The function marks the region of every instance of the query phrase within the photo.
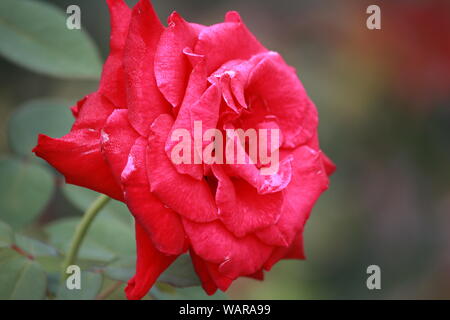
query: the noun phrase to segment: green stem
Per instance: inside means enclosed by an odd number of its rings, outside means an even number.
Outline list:
[[[76,260],[77,256],[83,240],[92,222],[96,216],[107,203],[109,202],[110,198],[105,195],[100,195],[89,207],[85,212],[81,220],[77,226],[73,237],[70,246],[69,250],[64,260],[62,265],[61,276],[62,279],[66,279],[67,275],[66,273],[67,267],[74,264]]]

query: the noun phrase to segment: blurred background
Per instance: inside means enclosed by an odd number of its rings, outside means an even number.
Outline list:
[[[206,24],[221,22],[227,9],[239,11],[247,26],[267,48],[280,52],[288,63],[296,68],[300,78],[319,111],[321,147],[336,164],[338,169],[331,179],[330,189],[320,198],[305,229],[306,261],[281,261],[267,274],[264,282],[246,279],[236,281],[227,294],[232,299],[402,299],[425,298],[450,299],[450,0],[339,1],[333,0],[153,0],[154,5],[162,21],[174,10],[190,21]],[[74,200],[67,193],[60,176],[46,185],[46,176],[34,181],[34,187],[45,193],[47,198],[33,190],[13,195],[10,181],[23,182],[21,172],[31,170],[28,165],[51,170],[43,162],[33,158],[30,151],[35,142],[35,132],[45,127],[53,135],[63,134],[70,126],[70,106],[86,94],[96,90],[98,79],[69,79],[44,75],[21,67],[0,56],[0,156],[9,167],[24,166],[29,169],[16,169],[18,178],[6,178],[14,169],[0,169],[0,202],[16,201],[0,215],[16,232],[45,241],[62,235],[57,221],[70,221],[80,215],[83,200]],[[108,54],[109,20],[106,3],[100,0],[41,0],[60,8],[63,13],[70,4],[77,4],[81,9],[82,30],[90,35],[102,62]],[[373,3],[381,7],[381,30],[370,30],[366,27],[367,7]],[[381,267],[381,290],[367,290],[367,267],[373,264]],[[35,212],[23,221],[12,215],[31,203]],[[41,22],[37,18],[29,22],[37,30]],[[33,196],[46,199],[44,203],[31,200]]]

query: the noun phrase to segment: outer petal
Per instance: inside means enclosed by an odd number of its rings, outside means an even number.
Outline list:
[[[141,137],[136,142],[129,155],[127,164],[122,174],[122,181],[126,203],[138,222],[148,233],[156,249],[166,254],[179,255],[187,249],[187,244],[184,230],[179,216],[173,211],[162,204],[150,191],[145,160],[147,149],[147,140]]]
[[[127,162],[130,151],[136,140],[138,139],[139,135],[130,124],[128,120],[128,110],[124,109],[116,109],[109,117],[101,133],[102,151],[109,166],[118,184],[120,184],[120,176]]]
[[[202,287],[208,295],[212,295],[216,292],[218,288],[211,276],[209,272],[205,261],[197,255],[195,253],[193,250],[190,250],[190,254],[193,264],[195,270],[201,281],[202,285]]]
[[[248,59],[255,54],[267,51],[250,32],[241,20],[237,12],[229,12],[226,17],[226,22],[213,25],[201,31],[194,49],[195,53],[203,55],[207,58],[207,69],[209,75],[227,61],[238,59]]]
[[[284,191],[284,202],[281,211],[281,215],[276,225],[256,232],[259,239],[269,244],[283,246],[289,246],[292,242],[295,236],[303,227],[311,211],[314,204],[322,192],[328,188],[328,178],[325,172],[322,162],[322,153],[307,146],[303,146],[296,149],[292,156],[294,156],[293,167],[294,173],[290,184]]]
[[[263,270],[260,270],[258,271],[253,274],[247,276],[247,277],[262,281],[263,279],[264,281],[264,274]]]
[[[264,120],[255,117],[262,117],[266,115],[271,115],[275,116],[280,127],[284,138],[283,146],[289,148],[293,148],[299,145],[307,143],[317,131],[318,119],[317,111],[313,103],[309,98],[294,70],[286,64],[279,55],[275,53],[271,53],[254,68],[250,76],[247,91],[249,95],[259,99],[254,100],[253,109],[260,109],[241,117],[242,123],[258,123]]]
[[[199,33],[204,27],[199,25],[186,22],[178,13],[173,12],[168,19],[168,28],[164,30],[159,41],[155,58],[155,75],[157,84],[159,89],[167,100],[171,103],[173,107],[178,107],[182,102],[186,89],[187,81],[192,68],[183,51],[187,47],[191,49],[194,45]]]
[[[154,59],[156,49],[163,27],[150,3],[146,0],[141,0],[133,9],[129,32],[124,54],[124,66],[127,77],[127,97],[129,112],[129,118],[132,125],[141,135],[146,136],[148,135],[149,126],[159,115],[170,111],[170,106],[157,88],[154,72]]]
[[[78,117],[73,127],[71,132],[59,139],[51,138],[45,135],[39,135],[38,144],[33,150],[37,155],[47,161],[61,173],[65,176],[67,183],[73,184],[88,188],[108,195],[118,200],[123,201],[123,196],[121,190],[110,170],[108,165],[105,160],[101,151],[100,138],[100,130],[106,120],[107,115],[114,110],[112,105],[103,97],[97,93],[93,93],[86,98],[79,111]]]
[[[78,116],[81,109],[81,108],[85,102],[87,98],[87,96],[77,101],[76,105],[75,105],[70,108],[73,116],[76,119]]]
[[[234,280],[220,273],[218,265],[205,261],[200,257],[192,250],[190,250],[190,254],[193,262],[194,268],[199,276],[202,282],[202,286],[208,295],[214,294],[218,288],[223,291],[226,291],[233,281]]]
[[[220,265],[218,271],[228,278],[234,279],[240,276],[252,274],[261,269],[264,263],[269,257],[272,251],[272,247],[264,244],[251,235],[241,238],[237,238],[224,227],[220,222],[216,221],[208,223],[196,223],[183,218],[185,230],[191,242],[193,250],[203,259],[209,262]]]
[[[151,127],[149,138],[149,147],[147,153],[147,161],[148,173],[151,191],[166,205],[185,217],[194,221],[202,222],[211,221],[217,219],[217,209],[215,205],[214,199],[205,180],[197,180],[187,175],[179,174],[164,151],[164,147],[167,137],[174,122],[170,115],[166,114],[158,117],[154,122]]]
[[[114,104],[116,108],[125,108],[126,104],[125,77],[122,63],[124,47],[128,32],[131,15],[131,11],[123,0],[107,0],[109,8],[111,20],[110,53],[105,63],[102,74],[99,91],[109,99]]]
[[[81,100],[77,103],[76,112],[77,115],[76,120],[71,130],[87,129],[94,130],[100,132],[102,128],[105,124],[108,118],[115,109],[114,105],[104,96],[97,92],[95,92],[90,94]]]
[[[219,271],[220,267],[216,264],[205,262],[206,265],[209,272],[209,273],[217,286],[220,290],[225,291],[229,288],[234,279],[230,278],[223,274]]]
[[[328,156],[323,153],[322,154],[322,159],[325,170],[328,176],[332,175],[335,171],[336,170],[336,166]]]
[[[241,179],[235,179],[231,180],[225,173],[220,166],[216,165],[212,167],[214,173],[218,180],[218,185],[216,193],[216,202],[218,207],[220,219],[224,223],[226,227],[238,237],[242,237],[259,229],[275,224],[279,217],[283,199],[282,192],[273,193],[265,195],[258,194],[256,189]]]
[[[280,247],[275,249],[270,257],[264,265],[264,269],[268,271],[281,259],[305,259],[303,244],[303,230],[301,230],[296,236],[292,244],[288,247]]]
[[[124,199],[121,191],[104,160],[103,156],[101,153],[99,141],[99,133],[95,131],[90,131],[86,129],[72,131],[60,139],[51,138],[45,135],[39,135],[38,144],[33,150],[37,155],[45,160],[62,174],[65,176],[67,183],[73,184],[91,189],[109,196],[120,201]]]
[[[128,285],[125,290],[127,298],[131,300],[136,300],[140,299],[147,294],[159,276],[177,257],[177,255],[167,256],[155,249],[151,241],[144,228],[138,223],[136,223],[136,236],[137,254],[136,273],[134,277],[128,281]]]
[[[59,139],[54,139],[43,135],[39,137],[38,145],[32,150],[47,161],[65,176],[67,182],[82,186],[108,195],[119,200],[123,200],[123,196],[101,152],[100,137],[101,130],[114,108],[125,107],[123,95],[124,90],[121,57],[123,46],[128,29],[130,11],[124,2],[120,0],[108,0],[111,17],[111,51],[107,61],[104,65],[99,90],[79,101],[72,111],[76,120],[70,133]]]

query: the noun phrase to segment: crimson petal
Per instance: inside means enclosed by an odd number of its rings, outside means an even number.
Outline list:
[[[174,122],[171,116],[167,114],[163,114],[156,119],[151,127],[149,138],[149,147],[147,153],[147,160],[148,174],[151,192],[155,194],[163,203],[181,215],[196,222],[205,222],[217,219],[217,210],[213,196],[208,186],[207,182],[203,179],[199,181],[187,175],[183,175],[178,173],[164,150],[164,146],[171,128]]]
[[[221,222],[216,221],[208,223],[199,223],[193,222],[187,219],[183,219],[185,230],[190,240],[193,250],[203,259],[209,262],[220,265],[218,271],[225,276],[229,278],[234,279],[240,276],[252,274],[261,269],[264,263],[269,257],[272,251],[272,247],[264,244],[252,235],[241,238],[237,238],[223,226]]]
[[[223,64],[228,61],[238,59],[247,59],[256,54],[267,51],[251,33],[241,20],[237,12],[228,12],[226,18],[226,22],[213,25],[202,30],[198,36],[198,40],[194,48],[195,53],[203,55],[207,58],[207,71],[209,75]]]
[[[102,151],[109,166],[118,183],[120,184],[120,177],[122,172],[126,165],[131,148],[139,136],[139,135],[130,124],[128,120],[128,110],[124,109],[116,109],[109,117],[101,133],[101,139]]]
[[[185,234],[180,218],[175,212],[170,209],[165,207],[150,191],[150,187],[148,181],[146,165],[145,159],[147,150],[147,140],[141,137],[136,142],[129,155],[127,164],[122,174],[122,182],[126,203],[138,222],[143,226],[152,240],[155,247],[160,251],[167,254],[180,254],[186,250],[187,246]]]
[[[126,102],[125,77],[123,67],[123,54],[125,43],[127,37],[131,15],[131,10],[123,0],[107,0],[111,19],[110,52],[104,66],[101,78],[99,91],[109,99],[114,104],[116,108],[125,108]]]
[[[128,281],[128,285],[125,289],[126,295],[129,300],[139,300],[146,295],[162,272],[166,270],[177,257],[177,255],[165,255],[155,249],[150,238],[143,227],[137,222],[135,226],[136,234],[137,257],[136,268],[136,272],[133,278]]]
[[[173,107],[178,107],[182,101],[186,90],[186,86],[189,75],[192,68],[183,51],[187,47],[191,49],[194,45],[199,33],[205,27],[195,24],[186,22],[178,13],[173,12],[168,19],[168,27],[163,32],[160,38],[157,49],[155,59],[155,75],[157,84],[159,89],[167,100],[171,103]]]
[[[292,242],[296,234],[302,229],[308,218],[314,204],[322,192],[328,188],[328,177],[324,169],[322,161],[322,153],[307,146],[303,146],[296,149],[293,153],[294,158],[293,165],[293,173],[291,182],[288,187],[284,190],[285,194],[283,205],[281,209],[281,215],[276,225],[267,228],[256,232],[256,234],[260,240],[272,245],[285,246],[289,246]]]
[[[216,201],[219,212],[219,217],[226,227],[238,237],[242,237],[259,229],[275,224],[279,217],[281,208],[283,201],[283,196],[282,192],[273,193],[265,195],[258,194],[256,189],[241,179],[230,179],[219,166],[215,165],[211,167],[218,181],[218,185],[216,193]]]
[[[123,201],[122,191],[117,183],[104,159],[100,149],[99,139],[100,133],[96,131],[92,131],[88,129],[73,130],[68,134],[59,139],[55,139],[41,134],[38,139],[38,144],[33,150],[37,155],[45,160],[62,174],[65,176],[66,182],[72,184],[88,188],[98,192],[103,193],[119,201]]]
[[[164,28],[148,0],[140,0],[133,9],[128,36],[125,47],[124,58],[124,66],[127,77],[127,103],[129,110],[129,116],[130,122],[137,132],[144,136],[148,135],[149,126],[157,116],[170,111],[170,106],[158,89],[154,73],[154,58],[157,45]]]

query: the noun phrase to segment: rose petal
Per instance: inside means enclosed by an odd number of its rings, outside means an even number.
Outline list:
[[[233,281],[233,279],[227,277],[219,272],[219,266],[204,260],[200,257],[192,250],[190,250],[191,259],[192,259],[195,270],[199,276],[202,283],[202,286],[209,296],[216,292],[218,288],[223,291],[226,291]]]
[[[94,92],[78,103],[77,112],[77,117],[71,131],[66,135],[58,139],[51,138],[45,135],[40,135],[38,139],[38,144],[33,150],[37,155],[47,161],[61,173],[65,176],[66,182],[88,188],[107,195],[122,202],[123,198],[120,186],[116,182],[114,177],[101,151],[101,129],[105,124],[108,117],[114,110],[114,106],[102,95],[97,92]]]
[[[118,183],[120,184],[120,176],[127,162],[130,151],[139,135],[130,124],[128,120],[128,110],[124,109],[116,109],[109,117],[101,133],[101,141],[102,151],[109,166]]]
[[[148,135],[149,126],[157,116],[170,111],[170,105],[164,98],[157,87],[154,73],[154,60],[157,44],[164,29],[155,12],[148,0],[140,0],[133,9],[128,36],[126,43],[124,54],[124,66],[127,77],[127,103],[129,110],[129,116],[130,122],[137,132],[144,136]]]
[[[126,102],[125,77],[123,67],[123,54],[125,43],[127,37],[131,15],[131,11],[127,5],[123,0],[107,0],[111,19],[110,52],[103,68],[100,84],[99,91],[113,103],[116,108],[126,108]]]
[[[224,126],[226,130],[235,130],[233,131],[227,132],[227,140],[225,144],[234,143],[235,153],[229,153],[227,148],[225,153],[226,163],[225,170],[230,176],[239,177],[243,179],[256,188],[259,194],[265,194],[278,192],[287,187],[291,179],[292,172],[291,165],[292,158],[287,156],[280,160],[281,156],[272,160],[279,163],[269,163],[270,165],[274,165],[273,170],[278,165],[277,171],[272,174],[262,174],[261,170],[257,166],[258,159],[252,159],[248,154],[243,145],[244,140],[241,140],[235,128],[229,123]],[[244,158],[244,162],[237,156],[242,154]],[[259,152],[259,143],[256,151]],[[259,142],[258,131],[257,133],[258,140]]]
[[[325,170],[328,176],[332,175],[335,171],[336,170],[336,166],[328,156],[323,153],[322,154],[322,159]]]
[[[283,196],[281,192],[273,193],[265,195],[258,194],[256,189],[241,179],[230,179],[225,173],[219,165],[212,166],[214,174],[218,180],[218,185],[216,193],[216,201],[219,212],[219,217],[226,227],[238,237],[242,237],[259,229],[275,224],[279,216],[283,200]]]
[[[198,55],[192,52],[191,48],[184,48],[183,53],[188,59],[193,68],[191,73],[189,79],[186,90],[181,107],[182,108],[191,105],[200,99],[204,93],[207,87],[207,80],[206,61],[204,55]]]
[[[180,218],[175,212],[170,209],[165,207],[155,196],[151,194],[148,179],[145,159],[147,150],[147,140],[141,137],[136,142],[132,148],[128,158],[127,164],[122,174],[122,181],[126,203],[138,222],[143,226],[152,240],[154,246],[158,250],[166,254],[179,255],[187,249],[187,245],[184,230]]]
[[[259,280],[261,281],[264,280],[264,274],[263,270],[260,270],[256,272],[253,274],[245,276],[250,278],[254,279]]]
[[[197,255],[195,253],[193,250],[190,250],[190,254],[194,269],[199,277],[201,281],[202,285],[202,287],[208,295],[212,295],[216,292],[218,288],[216,284],[212,278],[208,270],[208,268],[206,262]]]
[[[252,274],[261,269],[264,263],[269,257],[272,251],[272,247],[264,244],[251,235],[241,238],[237,238],[223,226],[221,222],[216,221],[207,223],[199,223],[193,222],[187,219],[183,219],[183,224],[194,251],[203,259],[215,264],[220,265],[218,271],[228,278],[234,279],[240,276]]]
[[[78,101],[77,101],[76,105],[75,105],[70,108],[73,116],[75,119],[77,118],[82,107],[86,101],[87,100],[87,96],[86,96]]]
[[[261,60],[251,73],[247,90],[248,95],[257,98],[253,100],[255,103],[252,107],[254,111],[241,118],[241,122],[252,122],[259,123],[264,119],[254,118],[266,115],[271,115],[275,116],[283,134],[284,140],[283,147],[292,148],[308,142],[317,130],[318,120],[317,111],[313,103],[307,95],[305,90],[293,69],[287,65],[279,55],[273,52],[265,58]]]
[[[168,268],[173,261],[177,258],[177,255],[170,255],[172,256],[165,255],[155,249],[151,241],[144,228],[137,222],[135,226],[136,234],[137,257],[136,268],[136,272],[133,278],[130,279],[125,290],[127,298],[130,300],[138,300],[145,296],[161,273]]]
[[[147,153],[147,161],[148,173],[151,191],[165,204],[178,213],[194,221],[202,222],[211,221],[217,219],[217,210],[213,196],[205,179],[197,180],[187,175],[179,174],[166,154],[164,150],[165,143],[170,130],[174,123],[172,118],[169,114],[165,114],[158,117],[151,126],[149,138],[149,147]]]
[[[66,182],[72,184],[88,188],[98,192],[103,193],[119,201],[123,201],[123,195],[121,189],[112,174],[102,155],[99,142],[100,136],[100,132],[90,129],[73,130],[73,131],[59,139],[51,138],[45,135],[39,135],[37,146],[33,150],[36,155],[44,159],[58,171],[65,176]]]
[[[192,48],[200,32],[205,27],[199,25],[186,22],[178,13],[174,12],[169,16],[168,23],[168,27],[163,32],[160,38],[156,52],[155,61],[155,75],[157,84],[159,89],[167,100],[171,103],[173,107],[178,107],[182,101],[186,91],[186,86],[190,73],[192,69],[191,65],[183,52],[186,47]]]
[[[301,260],[305,259],[303,244],[303,237],[302,231],[298,233],[294,239],[293,243],[288,247],[281,247],[275,249],[270,257],[266,262],[263,268],[268,271],[281,259],[301,259]]]
[[[294,159],[292,163],[293,167],[293,173],[291,181],[287,188],[283,191],[285,200],[281,210],[281,215],[276,225],[256,232],[256,234],[260,240],[272,245],[289,246],[292,242],[295,236],[303,227],[311,211],[314,204],[322,192],[326,190],[328,186],[328,178],[325,172],[322,162],[322,153],[307,146],[303,146],[296,149],[293,153]]]
[[[200,98],[199,100],[191,105],[187,105],[183,104],[166,142],[165,148],[167,156],[171,159],[173,149],[180,141],[172,141],[172,133],[177,130],[186,129],[190,134],[191,158],[189,164],[174,164],[178,172],[189,175],[198,180],[203,179],[203,167],[202,163],[196,162],[194,153],[197,153],[199,161],[201,160],[203,149],[207,144],[200,140],[200,145],[197,146],[195,142],[195,132],[194,127],[196,120],[200,125],[201,131],[199,131],[200,139],[203,140],[203,134],[206,130],[216,128],[219,115],[220,101],[220,93],[218,89],[215,85],[211,85]]]
[[[100,132],[102,128],[105,124],[108,118],[115,109],[114,105],[104,96],[97,92],[95,92],[88,95],[77,103],[77,109],[76,107],[77,116],[71,130],[75,130],[86,129],[94,130]]]
[[[262,52],[267,51],[250,32],[241,20],[239,16],[236,12],[227,14],[227,22],[216,24],[206,28],[201,31],[194,49],[195,53],[203,55],[207,58],[207,71],[209,75],[223,64],[228,61],[238,59],[247,59],[256,54]]]

